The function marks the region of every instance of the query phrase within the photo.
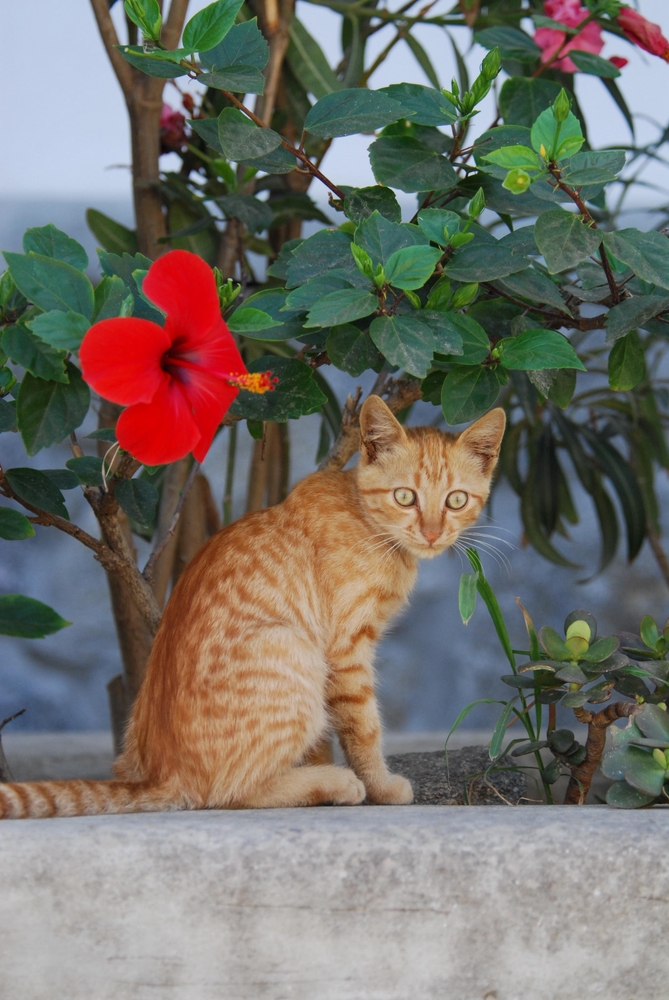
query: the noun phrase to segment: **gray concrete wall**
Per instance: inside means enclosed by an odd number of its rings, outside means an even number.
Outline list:
[[[356,807],[265,811],[190,813],[7,822],[0,824],[0,997],[4,1000],[370,1000],[659,1000],[669,995],[666,935],[669,912],[668,811],[621,813],[601,807],[553,808]]]

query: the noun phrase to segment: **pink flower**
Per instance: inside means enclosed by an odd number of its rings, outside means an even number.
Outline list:
[[[163,104],[160,120],[160,128],[161,152],[179,151],[183,146],[186,140],[185,127],[185,119],[184,115],[173,109],[167,104]]]
[[[577,67],[567,55],[570,51],[578,50],[599,55],[604,45],[601,30],[597,22],[589,22],[582,31],[571,37],[567,44],[564,44],[568,37],[566,33],[552,28],[539,28],[534,35],[534,41],[542,49],[541,58],[542,63],[550,63],[552,68],[569,73],[577,73]],[[580,0],[544,0],[544,11],[547,16],[572,28],[577,27],[590,16],[587,8],[581,6]],[[560,59],[552,61],[559,51]]]

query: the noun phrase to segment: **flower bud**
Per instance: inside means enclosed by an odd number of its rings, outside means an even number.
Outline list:
[[[564,88],[562,88],[552,107],[554,118],[559,122],[564,122],[568,117],[570,110],[570,100]]]
[[[482,212],[485,207],[486,201],[484,192],[482,188],[479,188],[469,205],[469,217],[473,219],[477,218]]]
[[[496,46],[486,54],[481,66],[481,74],[488,83],[496,78],[500,71],[501,67],[501,58],[499,50]]]
[[[507,190],[514,194],[521,194],[528,190],[531,184],[531,177],[526,171],[519,168],[515,168],[508,173],[504,181],[502,186]]]

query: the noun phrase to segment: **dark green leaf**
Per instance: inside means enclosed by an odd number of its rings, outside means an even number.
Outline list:
[[[349,275],[341,269],[336,269],[320,277],[311,279],[304,284],[290,292],[285,301],[285,310],[307,311],[325,296],[332,292],[344,289],[351,289],[353,275]],[[361,287],[368,288],[369,282],[361,275]]]
[[[125,0],[124,5],[127,18],[140,28],[146,38],[155,41],[159,40],[162,23],[161,10],[157,0]]]
[[[123,480],[116,485],[115,496],[120,506],[130,519],[142,526],[150,526],[153,522],[159,498],[158,491],[154,485],[143,479]]]
[[[562,171],[562,176],[565,181],[572,186],[593,185],[605,184],[614,181],[625,166],[626,156],[624,150],[605,150],[601,151],[586,151],[577,153],[568,160]]]
[[[422,400],[436,406],[440,406],[442,386],[446,375],[445,371],[437,370],[429,373],[425,379],[421,382],[421,390]]]
[[[640,710],[635,717],[635,722],[645,737],[655,739],[669,741],[669,715],[658,706],[650,704],[642,705]]]
[[[242,306],[233,313],[227,320],[229,328],[233,333],[246,335],[278,328],[283,331],[283,324],[279,321],[275,320],[267,313],[262,310]],[[278,339],[287,339],[279,335]]]
[[[372,215],[365,219],[358,225],[355,235],[355,243],[369,254],[375,267],[380,263],[385,266],[395,252],[404,248],[426,243],[424,236],[417,227],[405,224],[399,225],[390,221],[376,210]]]
[[[62,261],[32,252],[26,256],[5,251],[4,255],[16,285],[29,300],[45,311],[56,309],[81,313],[89,319],[93,311],[94,297],[92,284],[81,271]]]
[[[266,80],[260,71],[251,66],[240,65],[228,70],[223,69],[210,73],[202,74],[197,80],[201,85],[211,88],[242,93],[263,94]]]
[[[542,272],[532,268],[527,269],[505,277],[498,285],[515,295],[527,299],[532,303],[541,303],[552,306],[571,317],[571,313],[562,297],[558,286]]]
[[[518,700],[518,695],[506,704],[496,724],[490,744],[489,749],[489,756],[491,760],[496,759],[500,753],[509,722],[515,706]]]
[[[591,228],[582,222],[579,215],[559,209],[546,212],[539,216],[534,228],[534,234],[537,246],[544,258],[550,273],[556,273],[574,267],[595,253],[602,239],[602,233]]]
[[[26,229],[23,239],[23,249],[25,254],[32,252],[66,263],[81,271],[85,271],[89,263],[85,249],[75,240],[58,229],[52,223],[43,227]]]
[[[536,62],[541,54],[541,50],[537,45],[525,32],[510,26],[499,25],[476,32],[473,39],[487,49],[498,48],[503,59],[512,59],[524,62]]]
[[[286,287],[292,288],[303,284],[310,279],[324,275],[334,268],[344,268],[352,271],[355,267],[350,249],[352,239],[350,235],[340,230],[324,229],[303,242],[293,250],[286,271],[287,276]]]
[[[46,381],[26,374],[22,382],[17,401],[17,422],[27,453],[33,455],[43,448],[59,442],[80,425],[87,413],[90,402],[90,392],[79,371],[72,363],[65,362],[69,383]]]
[[[74,473],[67,469],[45,469],[40,470],[60,491],[73,489],[77,488],[81,485],[78,476]]]
[[[331,327],[326,344],[326,350],[330,359],[335,366],[356,378],[367,370],[376,366],[380,358],[379,353],[368,333],[350,324]]]
[[[661,794],[666,772],[664,767],[657,762],[651,754],[641,750],[638,756],[628,764],[624,775],[626,783],[646,795],[657,796]]]
[[[565,336],[556,331],[544,329],[529,329],[514,338],[505,338],[499,342],[496,349],[500,351],[500,360],[506,369],[538,371],[536,370],[570,368],[586,371],[585,367],[578,358],[572,346]]]
[[[614,391],[626,391],[635,387],[645,377],[645,356],[643,347],[637,331],[633,331],[618,339],[613,345],[609,355],[608,366],[609,384]]]
[[[430,366],[435,349],[434,338],[431,328],[412,316],[399,316],[382,316],[374,319],[370,328],[370,336],[380,351],[391,363],[419,378],[424,378]]]
[[[590,52],[575,49],[570,51],[570,57],[579,70],[584,73],[606,78],[613,79],[620,76],[620,70],[610,61]]]
[[[352,322],[370,315],[378,309],[378,300],[375,294],[361,289],[349,288],[332,292],[326,295],[311,308],[304,326],[308,328],[313,327],[327,327]]]
[[[476,241],[455,252],[454,256],[444,266],[444,271],[449,277],[464,282],[479,282],[495,280],[523,270],[527,267],[528,261],[521,256],[512,252],[498,243],[488,243],[480,244]]]
[[[61,492],[48,476],[43,473],[33,469],[20,467],[6,470],[5,475],[13,492],[23,500],[40,509],[69,520],[69,516]]]
[[[344,203],[344,210],[346,214],[353,222],[358,223],[371,216],[377,210],[383,217],[397,224],[401,223],[401,209],[394,193],[391,189],[380,185],[375,185],[370,187],[357,189],[347,194]]]
[[[443,355],[451,356],[460,360],[464,354],[462,328],[467,326],[469,317],[459,314],[428,310],[421,310],[419,314],[420,321],[427,324],[433,332],[436,351]],[[464,325],[459,321],[464,321]],[[476,322],[472,320],[472,325]]]
[[[669,309],[669,297],[657,295],[642,295],[627,299],[611,308],[606,317],[607,342],[612,343],[630,331],[639,327],[643,328],[648,321]]]
[[[292,172],[297,167],[297,160],[288,150],[281,146],[266,155],[253,158],[245,159],[243,163],[243,167],[251,167],[269,174],[284,174]]]
[[[135,317],[152,321],[162,326],[164,322],[164,314],[150,304],[141,294],[134,277],[135,272],[147,271],[153,262],[141,254],[132,255],[125,253],[120,256],[99,249],[98,254],[103,274],[107,277],[117,276],[124,282],[133,299],[132,308],[132,313]]]
[[[93,317],[94,323],[104,319],[131,316],[133,308],[133,296],[121,278],[115,275],[103,278],[95,289],[95,305]],[[65,314],[54,312],[46,315],[59,316],[74,317],[78,314]],[[70,343],[75,341],[74,331],[70,329]],[[69,323],[81,325],[80,321],[70,319]],[[42,338],[51,342],[41,333]],[[76,351],[78,347],[68,348]]]
[[[222,155],[223,151],[219,137],[218,122],[218,118],[204,118],[202,119],[191,119],[187,121],[189,125],[195,133],[201,137],[209,146],[217,152]]]
[[[241,390],[231,408],[231,413],[241,417],[266,421],[283,422],[320,410],[327,401],[327,397],[315,382],[313,370],[305,363],[296,359],[267,356],[252,362],[249,366],[249,372],[261,372],[269,370],[280,379],[275,390],[261,395],[254,394]]]
[[[387,280],[391,285],[404,290],[421,288],[427,281],[434,271],[435,266],[442,256],[441,250],[426,246],[411,246],[398,250],[391,254],[386,263],[385,272]]]
[[[0,634],[25,638],[43,638],[71,624],[65,620],[50,607],[34,599],[20,595],[11,594],[0,596]]]
[[[619,647],[619,641],[617,637],[613,636],[599,639],[595,642],[579,658],[589,663],[600,663],[612,655]]]
[[[264,340],[279,341],[292,339],[303,335],[302,320],[289,313],[283,311],[286,305],[287,297],[285,289],[281,288],[266,288],[247,298],[228,320],[234,325],[237,321],[233,318],[240,312],[258,311],[271,318],[273,324],[260,326],[265,320],[257,315],[245,317],[247,321],[253,320],[253,328],[252,335],[254,340]]]
[[[571,658],[571,653],[564,641],[555,630],[548,626],[544,626],[538,633],[541,644],[543,648],[551,659],[558,661],[567,660]]]
[[[84,335],[90,327],[90,321],[79,313],[54,310],[40,314],[26,324],[35,336],[56,355],[61,358],[65,356],[61,352],[78,352]],[[55,375],[42,375],[17,359],[16,360],[34,374],[44,378],[56,378]]]
[[[619,497],[626,525],[628,538],[628,558],[631,562],[638,553],[645,537],[646,529],[646,516],[644,499],[638,482],[631,469],[617,450],[606,441],[601,440],[589,427],[582,425],[580,429],[602,466],[605,474],[609,478]]]
[[[0,507],[0,538],[7,540],[21,540],[35,535],[34,527],[25,515],[14,509],[5,507]]]
[[[101,440],[110,443],[114,443],[116,440],[116,432],[114,428],[110,427],[102,427],[104,428],[99,428],[86,435],[86,439]]]
[[[518,125],[531,128],[540,113],[547,109],[554,101],[561,89],[559,84],[544,79],[527,77],[512,77],[503,84],[500,94],[500,110],[506,125]]]
[[[607,789],[606,800],[607,804],[615,808],[628,809],[640,808],[648,805],[654,801],[656,797],[655,795],[648,795],[630,786],[624,781],[617,781]]]
[[[588,694],[584,691],[571,691],[564,695],[561,702],[562,705],[567,708],[579,708],[588,702]]]
[[[440,81],[428,56],[424,48],[412,34],[409,33],[404,36],[406,42],[419,65],[434,88],[440,90]]]
[[[457,182],[457,176],[448,160],[423,143],[413,138],[399,137],[381,137],[368,148],[373,172],[377,181],[407,192],[451,189]]]
[[[669,288],[669,238],[656,231],[644,232],[634,229],[627,229],[602,235],[605,246],[618,260],[628,265],[641,279],[664,288]]]
[[[324,138],[343,136],[374,130],[396,121],[403,115],[403,106],[380,91],[374,92],[359,87],[335,91],[320,98],[307,115],[304,126],[307,131],[314,135]]]
[[[414,123],[427,126],[437,126],[454,123],[457,119],[457,112],[453,105],[445,98],[439,90],[416,84],[403,83],[393,85],[383,88],[383,92],[402,106],[404,114]]]
[[[429,240],[445,247],[453,235],[459,231],[462,220],[456,213],[442,209],[422,209],[417,216],[418,225],[423,233]]]
[[[522,490],[521,501],[521,514],[524,530],[531,545],[545,558],[557,565],[575,568],[575,564],[566,559],[551,543],[544,530],[540,514],[539,499],[539,493],[536,474],[536,468],[531,467],[530,472]]]
[[[206,52],[201,53],[201,62],[210,74],[215,74],[215,83],[207,73],[200,77],[200,81],[206,85],[219,87],[224,89],[246,93],[263,93],[264,78],[261,72],[269,60],[269,47],[257,25],[257,17],[245,22],[233,25],[225,37],[218,45]]]
[[[91,456],[74,457],[67,461],[66,465],[68,469],[75,473],[81,483],[88,486],[99,487],[103,486],[102,467],[102,458]]]
[[[187,74],[189,69],[165,58],[161,58],[159,54],[160,50],[145,52],[142,46],[120,45],[116,47],[121,54],[133,67],[150,76],[162,79],[173,79]]]
[[[55,349],[30,330],[21,324],[16,324],[5,329],[2,339],[2,349],[11,359],[14,363],[19,364],[38,379],[51,380],[64,383],[68,382],[68,376],[65,370],[65,352]]]
[[[487,334],[483,327],[473,318],[464,314],[451,312],[442,314],[444,318],[444,322],[450,325],[455,333],[460,335],[462,343],[462,354],[446,352],[445,361],[469,366],[478,365],[487,358],[490,353],[490,342]]]
[[[463,423],[476,419],[493,406],[499,394],[500,384],[491,370],[479,366],[464,366],[453,369],[447,375],[442,386],[441,403],[445,419],[451,425]]]
[[[268,128],[261,128],[257,126],[238,110],[234,108],[224,108],[218,118],[218,134],[220,147],[227,158],[237,161],[263,156],[271,152],[281,145],[282,140],[279,134]]]
[[[311,93],[318,99],[334,91],[341,89],[342,85],[333,72],[319,45],[312,37],[298,18],[292,17],[289,29],[289,36],[290,40],[287,52],[287,61],[294,75],[307,92]]]
[[[120,255],[126,253],[133,255],[137,253],[138,249],[136,233],[97,210],[90,208],[86,210],[86,220],[89,227],[96,239],[105,251]]]
[[[0,433],[5,432],[17,431],[16,418],[16,402],[0,398]]]
[[[475,574],[463,573],[460,578],[458,601],[459,610],[463,624],[467,625],[472,616],[476,608],[477,588],[477,577]]]
[[[252,232],[260,232],[266,229],[271,225],[273,217],[273,210],[267,203],[249,195],[240,195],[234,194],[216,198],[216,202],[223,211],[227,218],[237,218]]]
[[[186,23],[183,34],[183,47],[190,53],[207,51],[218,45],[232,27],[243,0],[217,0],[198,12]]]
[[[574,683],[583,684],[587,683],[588,678],[584,672],[576,665],[572,664],[568,664],[560,668],[560,670],[556,672],[556,678],[567,683]]]

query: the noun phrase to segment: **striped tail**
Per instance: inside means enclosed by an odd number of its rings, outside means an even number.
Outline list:
[[[68,780],[0,784],[0,819],[38,818],[159,811],[185,807],[163,788],[139,783],[118,781]]]

